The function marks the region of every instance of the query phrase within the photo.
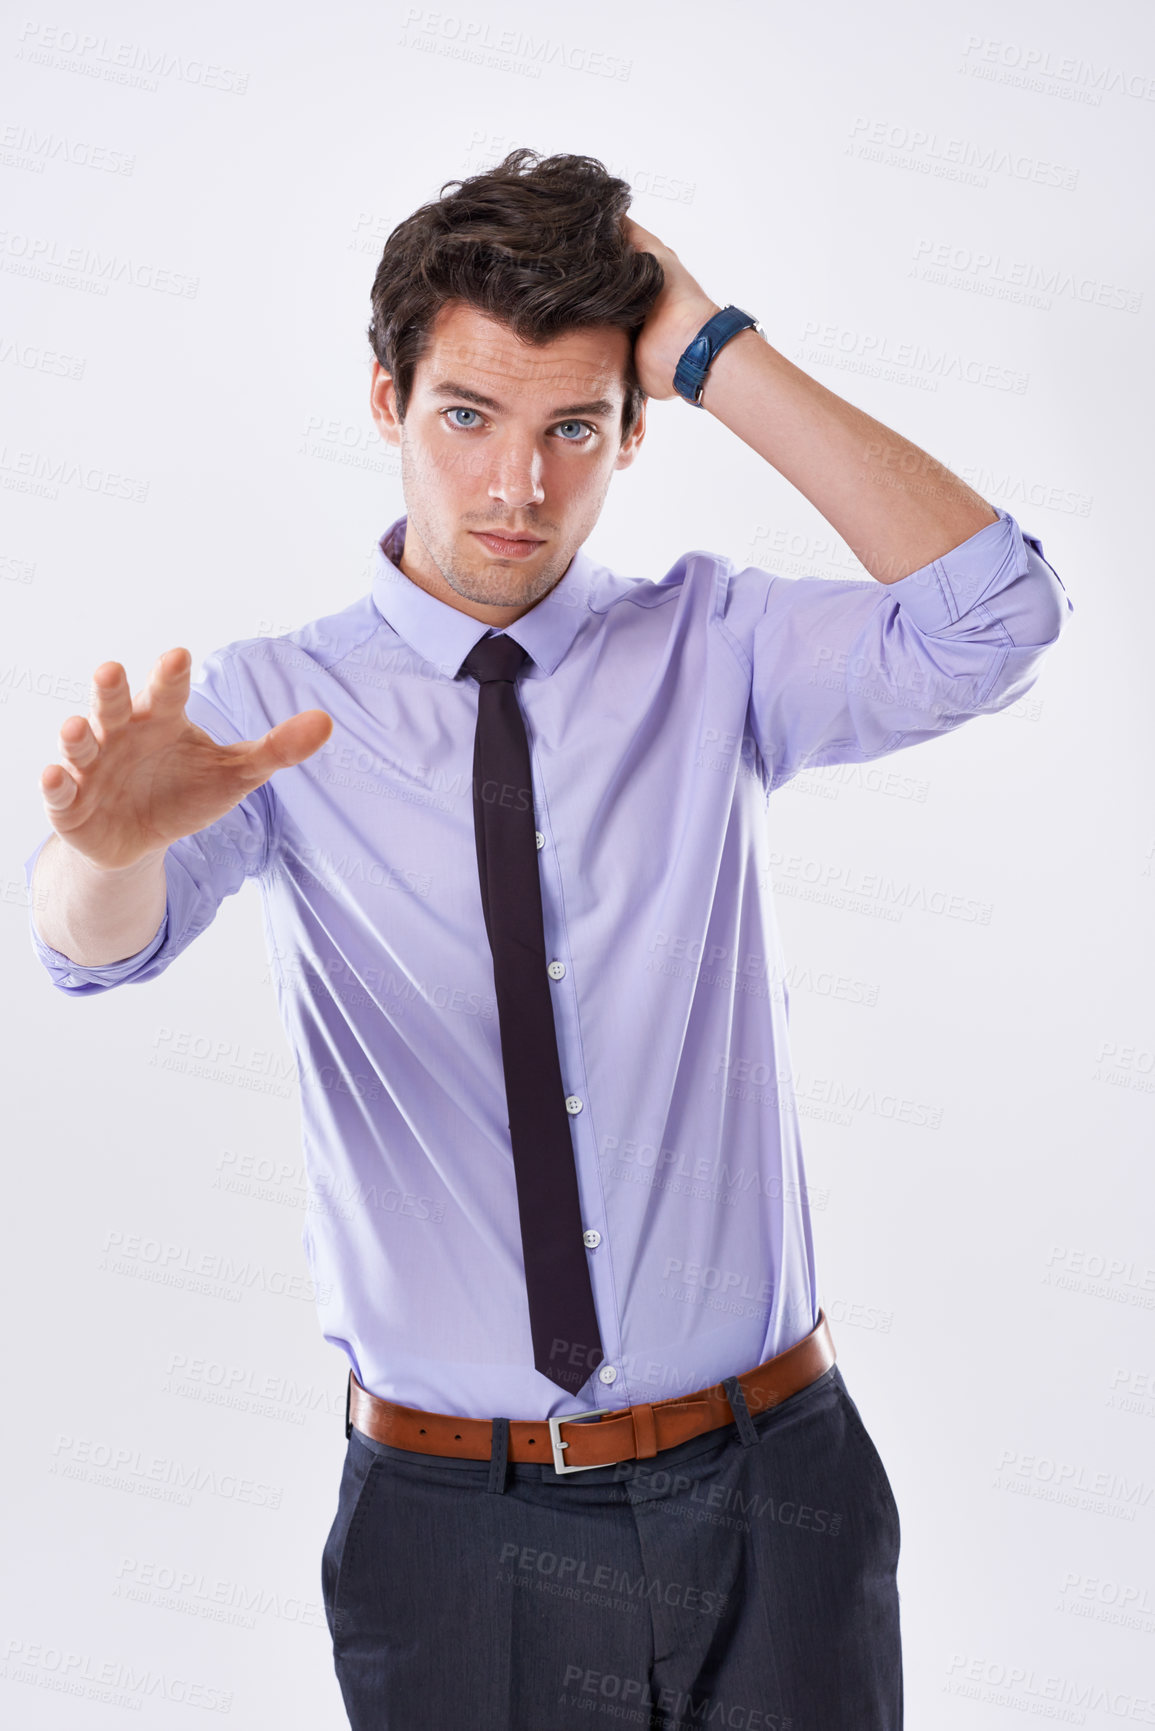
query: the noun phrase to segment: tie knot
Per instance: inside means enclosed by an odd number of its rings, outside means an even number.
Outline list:
[[[501,679],[514,682],[527,657],[527,651],[515,640],[503,633],[494,636],[480,639],[461,663],[462,670],[482,684]]]

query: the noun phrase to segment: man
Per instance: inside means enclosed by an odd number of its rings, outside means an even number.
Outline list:
[[[415,212],[389,236],[373,290],[371,410],[384,440],[400,451],[406,512],[380,539],[370,594],[285,636],[227,644],[191,688],[188,651],[167,650],[135,699],[118,662],[94,670],[92,718],[69,717],[40,786],[53,832],[32,856],[35,948],[61,990],[81,994],[156,977],[249,876],[260,882],[284,1021],[298,1059],[307,1168],[317,1202],[303,1233],[325,1334],[349,1360],[347,1454],[321,1574],[337,1673],[353,1728],[572,1727],[607,1709],[630,1724],[895,1731],[902,1718],[897,1508],[885,1470],[841,1375],[817,1291],[769,866],[768,796],[806,766],[867,761],[1009,706],[1028,689],[1073,606],[1035,539],[918,449],[813,381],[771,347],[749,314],[713,301],[668,248],[625,215],[630,189],[593,159],[520,151]],[[679,396],[715,417],[798,487],[854,549],[868,579],[789,579],[695,550],[656,582],[618,576],[583,552],[615,472],[634,462],[646,432],[646,399]]]

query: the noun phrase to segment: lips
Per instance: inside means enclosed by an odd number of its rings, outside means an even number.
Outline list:
[[[500,530],[492,531],[474,531],[473,533],[485,535],[495,539],[506,541],[514,541],[531,542],[535,544],[540,544],[541,538],[522,532],[508,532]]]
[[[512,557],[527,557],[538,546],[544,544],[543,538],[525,535],[494,531],[471,531],[471,533],[483,543],[489,551],[499,556]]]

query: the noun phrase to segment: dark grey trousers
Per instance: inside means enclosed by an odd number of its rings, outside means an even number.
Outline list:
[[[752,1418],[742,1406],[737,1421],[650,1458],[563,1476],[550,1465],[451,1460],[383,1446],[354,1429],[349,1436],[336,1513],[322,1557],[322,1588],[338,1678],[353,1731],[551,1731],[611,1723],[643,1731],[687,1731],[716,1726],[742,1731],[901,1731],[903,1698],[898,1597],[899,1514],[884,1467],[836,1364],[808,1388]]]

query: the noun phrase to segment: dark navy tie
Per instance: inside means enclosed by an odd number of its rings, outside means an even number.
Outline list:
[[[535,1367],[557,1384],[575,1395],[603,1359],[583,1227],[568,1108],[559,1061],[545,946],[529,747],[515,683],[528,652],[508,635],[482,638],[464,659],[461,669],[479,682],[473,774],[474,821],[480,890],[493,967]]]

